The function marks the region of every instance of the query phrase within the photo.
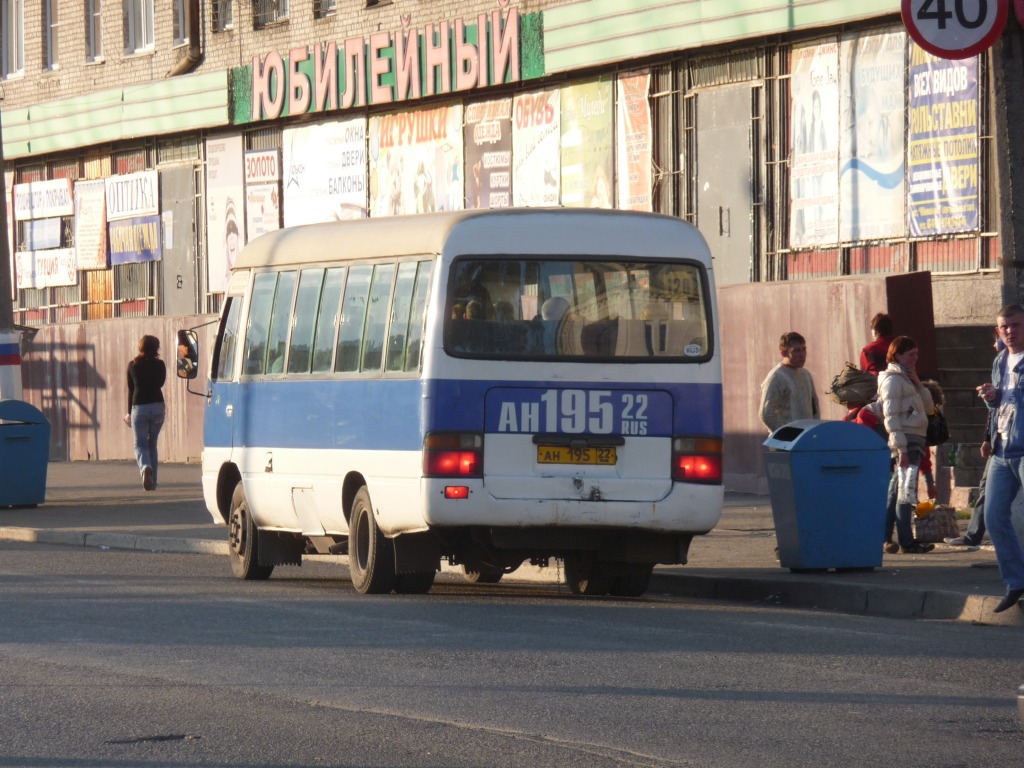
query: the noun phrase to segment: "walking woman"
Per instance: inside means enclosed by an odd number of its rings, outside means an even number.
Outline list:
[[[890,510],[886,522],[886,541],[890,539],[895,525],[900,549],[904,554],[923,554],[931,551],[935,545],[914,540],[911,519],[917,503],[918,472],[925,450],[928,415],[934,408],[931,393],[921,382],[916,371],[919,349],[913,340],[905,336],[898,336],[890,344],[886,358],[888,365],[879,375],[878,397],[882,404],[884,424],[889,434],[889,446],[896,460],[892,481],[897,484],[896,510]]]
[[[132,427],[134,435],[134,451],[143,482],[143,488],[147,491],[155,490],[157,486],[158,455],[157,440],[165,419],[165,405],[161,391],[166,379],[166,368],[159,356],[160,341],[156,336],[144,335],[138,343],[139,354],[128,364],[127,376],[129,412],[125,416],[125,422]]]

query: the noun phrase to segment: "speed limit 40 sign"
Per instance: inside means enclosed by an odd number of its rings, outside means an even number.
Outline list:
[[[971,57],[990,47],[1000,36],[1005,28],[1010,0],[902,0],[901,10],[904,23],[910,35],[922,48],[936,56],[948,59],[961,59]]]

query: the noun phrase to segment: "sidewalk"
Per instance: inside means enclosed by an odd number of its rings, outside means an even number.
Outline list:
[[[991,546],[973,553],[939,544],[930,555],[885,555],[882,567],[866,572],[797,574],[781,567],[774,556],[775,539],[771,509],[767,497],[728,494],[721,522],[709,535],[694,539],[688,565],[656,567],[648,595],[668,595],[831,610],[879,616],[952,620],[1024,627],[1024,610],[1013,609],[1002,614],[992,614],[1004,591]],[[46,502],[35,509],[0,509],[0,536],[2,540],[182,553],[227,554],[226,527],[213,525],[202,500],[199,465],[161,465],[158,491],[144,493],[133,462],[49,463]],[[544,569],[523,566],[506,580],[557,581],[559,573],[555,567]],[[440,578],[459,578],[447,573]]]

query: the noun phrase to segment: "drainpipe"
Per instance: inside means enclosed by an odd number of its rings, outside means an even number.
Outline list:
[[[202,58],[201,33],[200,0],[188,0],[186,7],[186,22],[189,40],[187,53],[165,76],[172,77],[190,72],[198,65]]]

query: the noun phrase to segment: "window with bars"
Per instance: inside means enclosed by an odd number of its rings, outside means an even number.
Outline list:
[[[102,33],[102,13],[101,6],[102,0],[86,0],[85,17],[86,60],[90,62],[102,60],[103,56]]]
[[[335,14],[337,10],[337,0],[313,0],[313,8],[314,18],[320,19]]]
[[[153,0],[123,0],[123,18],[124,48],[125,54],[130,54],[152,50],[154,46],[154,19]]]
[[[43,25],[42,36],[43,58],[42,66],[44,70],[55,70],[58,66],[58,28],[59,24],[58,7],[58,0],[44,0],[43,7]]]
[[[0,0],[0,51],[0,78],[7,78],[21,74],[24,70],[24,0]]]
[[[172,7],[172,27],[173,45],[178,46],[186,44],[189,42],[187,21],[185,4],[187,0],[173,0]]]
[[[213,0],[212,5],[212,27],[214,32],[221,32],[233,28],[234,24],[233,13],[233,4],[232,0]]]
[[[255,30],[277,22],[287,20],[288,16],[288,0],[253,0],[253,23]]]

